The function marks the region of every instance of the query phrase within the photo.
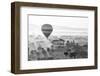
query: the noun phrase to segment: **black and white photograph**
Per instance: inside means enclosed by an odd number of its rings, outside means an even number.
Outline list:
[[[82,70],[91,69],[97,69],[97,53],[98,55],[97,48],[97,7],[91,6],[85,6],[56,4],[39,3],[23,2],[15,2],[11,4],[11,13],[12,11],[11,20],[11,39],[12,37],[11,46],[11,72],[16,74],[33,73],[51,72],[64,71]]]
[[[51,60],[68,59],[79,59],[88,58],[88,17],[86,16],[74,16],[54,15],[32,14],[28,14],[27,20],[28,22],[27,26],[28,28],[28,57],[28,61],[41,60]]]

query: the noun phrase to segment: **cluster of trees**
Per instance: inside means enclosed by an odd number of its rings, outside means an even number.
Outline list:
[[[88,56],[88,50],[87,52],[88,48],[87,44],[85,44],[82,46],[77,43],[75,43],[74,39],[73,41],[69,42],[71,41],[67,41],[66,46],[66,52],[64,52],[65,57],[66,56],[69,56],[71,58],[87,58]]]

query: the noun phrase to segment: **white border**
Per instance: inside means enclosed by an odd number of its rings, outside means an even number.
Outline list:
[[[20,69],[22,70],[31,69],[35,69],[50,68],[64,67],[68,67],[83,66],[89,66],[94,65],[94,11],[78,10],[62,9],[58,9],[52,8],[54,9],[49,8],[33,7],[21,7],[20,10],[20,18],[21,16],[20,25],[20,45],[21,43],[20,48],[21,46],[20,51]],[[59,60],[55,60],[39,61],[28,61],[28,49],[27,51],[28,47],[27,49],[28,46],[27,39],[28,41],[27,36],[27,14],[42,14],[46,15],[44,14],[49,15],[69,15],[73,16],[71,15],[76,16],[87,16],[89,20],[88,31],[88,58],[86,59],[75,59]]]

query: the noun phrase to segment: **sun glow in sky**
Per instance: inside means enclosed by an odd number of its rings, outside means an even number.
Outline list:
[[[88,17],[66,17],[52,16],[44,16],[30,15],[29,18],[29,24],[28,22],[29,28],[29,35],[37,35],[35,36],[39,35],[43,35],[41,28],[42,25],[44,24],[48,24],[52,25],[53,29],[53,33],[52,31],[51,35],[58,35],[56,36],[63,35],[72,35],[72,36],[74,35],[85,36],[83,35],[87,36],[88,34]]]

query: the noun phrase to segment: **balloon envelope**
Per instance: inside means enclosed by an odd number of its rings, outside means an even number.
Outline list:
[[[53,30],[52,25],[48,24],[44,24],[43,26],[42,24],[42,31],[44,35],[48,38],[51,33]]]

